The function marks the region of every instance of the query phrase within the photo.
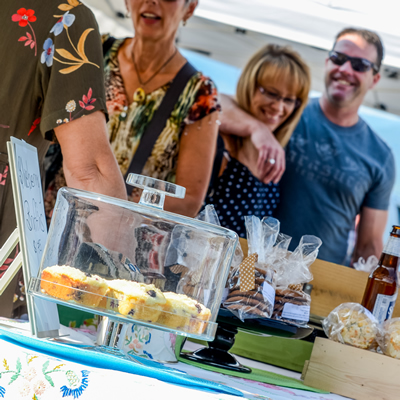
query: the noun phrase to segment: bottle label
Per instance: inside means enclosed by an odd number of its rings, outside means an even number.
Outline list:
[[[384,248],[383,252],[389,255],[400,257],[400,238],[394,237],[390,237],[387,242]]]
[[[373,311],[373,315],[375,316],[379,323],[383,323],[386,320],[391,318],[393,312],[397,297],[397,290],[394,295],[390,296],[379,294],[377,296]]]

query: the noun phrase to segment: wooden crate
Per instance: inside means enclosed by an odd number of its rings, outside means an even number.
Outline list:
[[[314,286],[311,293],[311,315],[319,317],[326,317],[334,308],[343,303],[348,302],[352,302],[361,303],[368,277],[367,273],[343,266],[317,259],[312,265],[310,269],[314,278],[310,283]],[[397,301],[394,309],[393,318],[400,317],[400,301]],[[244,254],[247,255],[248,248],[246,239],[240,239],[240,243],[242,247]]]
[[[312,264],[310,269],[314,278],[310,283],[314,286],[311,293],[311,314],[321,317],[326,317],[334,308],[343,303],[348,302],[352,302],[361,303],[368,277],[367,273],[343,266],[316,259],[317,260]],[[400,302],[396,301],[393,317],[400,317]]]
[[[306,363],[303,373],[304,383],[309,386],[328,391],[359,400],[398,400],[400,397],[400,360],[394,359],[390,357],[353,347],[334,342],[328,339],[316,338],[311,356],[310,361]]]

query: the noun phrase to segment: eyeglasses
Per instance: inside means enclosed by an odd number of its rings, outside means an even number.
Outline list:
[[[336,65],[342,66],[348,61],[350,61],[353,70],[357,72],[366,72],[372,68],[375,73],[379,72],[379,67],[375,64],[367,59],[356,57],[351,57],[343,53],[338,52],[334,51],[329,51],[329,59]]]
[[[288,108],[293,108],[298,107],[301,103],[302,102],[298,99],[284,97],[276,93],[266,89],[262,86],[258,86],[258,89],[263,96],[267,99],[272,102],[278,102],[283,101],[284,105]]]

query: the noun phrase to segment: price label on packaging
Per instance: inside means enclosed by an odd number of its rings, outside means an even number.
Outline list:
[[[307,322],[309,321],[310,311],[310,306],[301,306],[293,304],[287,303],[285,303],[282,314],[282,318],[294,320]]]
[[[262,288],[262,293],[264,298],[267,299],[270,304],[274,305],[275,301],[275,290],[268,282],[264,281]]]

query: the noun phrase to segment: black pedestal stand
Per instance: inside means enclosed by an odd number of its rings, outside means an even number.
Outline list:
[[[238,331],[237,327],[219,322],[214,341],[208,343],[208,347],[200,349],[190,353],[181,353],[181,357],[187,358],[192,361],[198,362],[220,368],[227,369],[239,372],[251,373],[251,369],[242,365],[228,352],[232,347],[234,345],[235,337]]]
[[[243,321],[233,315],[231,311],[220,307],[217,319],[218,325],[214,341],[208,343],[208,348],[203,348],[191,353],[180,353],[181,357],[197,362],[225,369],[241,372],[250,373],[251,369],[241,365],[234,356],[228,352],[234,344],[235,340],[235,336],[238,332],[238,328],[243,331],[260,335],[270,335],[297,339],[301,339],[307,337],[313,332],[313,328],[309,326],[300,327],[293,324],[266,318],[247,319]]]

